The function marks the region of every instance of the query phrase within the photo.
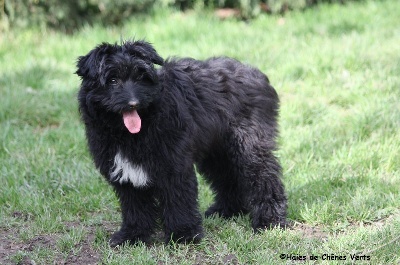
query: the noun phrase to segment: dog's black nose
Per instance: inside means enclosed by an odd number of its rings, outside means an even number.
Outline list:
[[[131,109],[135,109],[137,107],[138,103],[137,101],[130,101],[128,104],[129,108]]]

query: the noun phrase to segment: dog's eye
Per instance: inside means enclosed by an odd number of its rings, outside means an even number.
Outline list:
[[[118,85],[119,82],[118,81],[116,78],[111,78],[108,83],[110,84],[108,85],[116,86],[114,85]]]

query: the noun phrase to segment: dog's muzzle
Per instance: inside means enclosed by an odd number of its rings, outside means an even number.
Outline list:
[[[138,105],[138,102],[136,101],[129,101],[128,106],[129,109],[132,110],[136,109]]]

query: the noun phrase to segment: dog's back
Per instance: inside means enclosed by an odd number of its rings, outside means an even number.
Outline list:
[[[241,63],[235,59],[224,57],[215,57],[202,61],[189,58],[167,60],[159,73],[161,82],[164,82],[165,89],[174,94],[179,93],[189,109],[189,113],[193,113],[191,119],[198,125],[197,130],[204,134],[210,134],[209,138],[224,135],[228,129],[246,127],[255,132],[268,134],[268,138],[273,139],[277,133],[277,120],[279,105],[278,96],[274,88],[270,85],[268,77],[257,69]],[[269,148],[275,149],[274,141],[270,141]]]

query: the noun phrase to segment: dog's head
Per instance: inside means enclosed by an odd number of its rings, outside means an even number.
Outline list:
[[[149,43],[142,41],[127,41],[120,45],[103,43],[84,56],[79,57],[77,64],[77,69],[76,74],[81,77],[82,83],[78,98],[80,103],[81,110],[91,116],[95,116],[99,112],[107,112],[117,114],[121,116],[126,127],[131,133],[136,133],[140,131],[141,121],[138,111],[147,107],[159,96],[160,89],[157,71],[153,65],[163,65],[163,60]]]

